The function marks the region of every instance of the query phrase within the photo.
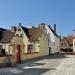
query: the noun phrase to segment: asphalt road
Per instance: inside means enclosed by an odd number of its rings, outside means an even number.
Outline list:
[[[55,55],[48,56],[41,58],[37,59],[36,57],[36,60],[32,60],[19,65],[18,65],[14,67],[10,67],[0,68],[0,75],[75,75],[75,56],[74,55],[70,55],[58,54],[53,54]]]

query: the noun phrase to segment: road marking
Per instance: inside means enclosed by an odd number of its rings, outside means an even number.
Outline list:
[[[29,66],[25,66],[21,68],[26,69],[37,68],[44,68],[41,66],[31,66],[33,67]]]
[[[31,69],[33,67],[27,66],[25,66],[21,68],[25,69]]]
[[[10,72],[17,73],[22,73],[24,71],[16,69],[12,69],[11,71],[10,69]]]

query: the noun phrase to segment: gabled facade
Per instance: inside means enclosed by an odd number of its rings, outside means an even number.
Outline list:
[[[65,52],[70,52],[71,51],[72,53],[73,49],[73,36],[69,36],[67,37],[63,37],[63,39],[61,39],[60,48],[62,50],[67,51]]]
[[[73,38],[73,50],[75,53],[75,35]]]
[[[41,25],[40,23],[40,28],[45,28],[46,31],[48,36],[49,48],[50,51],[49,51],[52,55],[52,53],[56,53],[60,51],[60,39],[56,32],[56,24],[53,31],[53,29],[52,29],[50,25],[47,25],[43,23]]]
[[[29,29],[24,27],[20,25],[19,26],[16,31],[15,33],[15,37],[13,37],[12,42],[13,51],[16,57],[15,61],[18,63],[20,63],[20,61],[27,59],[33,58],[41,56],[48,55],[49,54],[49,50],[48,47],[49,49],[48,44],[48,37],[46,33],[45,33],[43,29],[35,28],[31,29],[33,28]]]
[[[3,49],[4,49],[6,54],[11,54],[11,40],[14,35],[14,33],[13,33],[9,30],[1,28],[0,29],[0,50]]]
[[[6,29],[2,30],[3,32],[1,32],[1,29],[0,32],[1,33],[2,33],[2,37],[1,35],[0,38],[0,48],[2,44],[4,46],[5,46],[4,48],[7,53],[7,54],[11,55],[10,54],[12,55],[12,59],[11,60],[12,62],[21,63],[21,61],[28,59],[29,59],[41,56],[48,55],[52,53],[55,53],[60,51],[59,45],[60,43],[60,39],[56,33],[56,28],[53,30],[50,26],[42,24],[40,27],[36,28],[35,27],[29,28],[23,27],[20,23],[18,27],[12,27],[11,31],[7,30]]]

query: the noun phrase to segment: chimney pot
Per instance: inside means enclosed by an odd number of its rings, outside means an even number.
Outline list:
[[[48,27],[51,28],[51,25],[49,23]]]
[[[21,26],[21,23],[19,23],[19,26]]]
[[[56,33],[56,24],[54,24],[54,30]]]

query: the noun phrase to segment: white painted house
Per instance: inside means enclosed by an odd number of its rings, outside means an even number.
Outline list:
[[[75,53],[75,36],[73,39],[73,50]]]
[[[74,32],[73,37],[73,50],[75,53],[75,29],[72,31]]]
[[[56,53],[60,51],[60,39],[56,32],[56,25],[54,23],[54,31],[51,27],[51,26],[43,23],[41,25],[40,23],[40,28],[45,28],[49,38],[49,53],[51,54]]]

